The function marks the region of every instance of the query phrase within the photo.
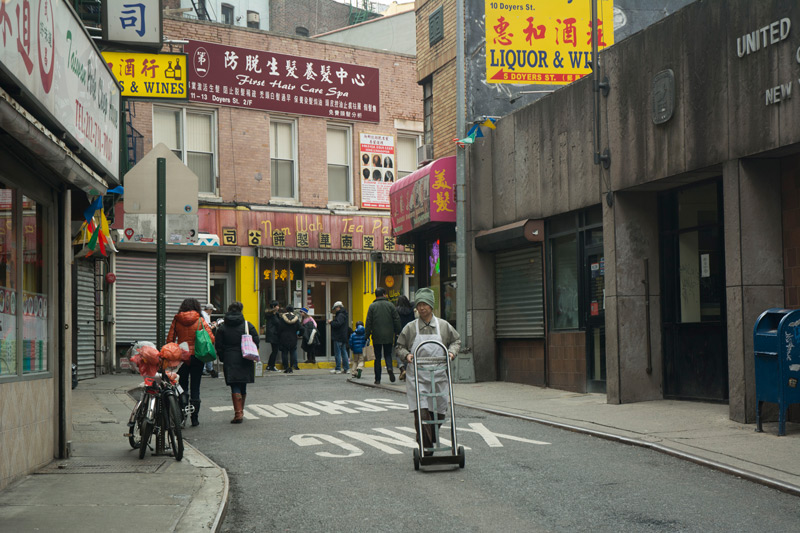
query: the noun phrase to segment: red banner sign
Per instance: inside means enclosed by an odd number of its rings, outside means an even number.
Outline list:
[[[204,103],[366,122],[380,122],[379,70],[374,68],[237,47],[197,41],[191,41],[183,47],[189,58],[188,76],[189,100]]]

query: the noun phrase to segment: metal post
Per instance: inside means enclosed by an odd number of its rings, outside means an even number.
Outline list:
[[[166,335],[165,327],[166,323],[166,228],[166,158],[157,158],[157,268],[156,291],[157,335],[157,347],[165,345]]]
[[[456,279],[456,326],[462,340],[462,347],[466,349],[469,345],[466,327],[466,288],[467,284],[466,255],[466,212],[465,162],[466,156],[465,149],[457,148],[456,161],[456,261],[457,272]],[[465,115],[466,111],[465,96],[465,69],[464,65],[465,55],[465,45],[464,0],[456,0],[457,16],[456,41],[457,46],[456,103],[456,137],[460,139],[465,136]]]

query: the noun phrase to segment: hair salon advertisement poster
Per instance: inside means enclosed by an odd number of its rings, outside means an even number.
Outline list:
[[[383,135],[360,133],[360,150],[361,202],[362,208],[390,209],[389,191],[395,180],[395,154],[394,137],[390,135]]]

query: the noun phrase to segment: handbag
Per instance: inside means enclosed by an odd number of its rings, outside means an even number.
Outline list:
[[[203,320],[201,317],[198,321],[200,327],[196,332],[194,348],[195,353],[194,354],[197,359],[204,363],[216,360],[216,353],[214,345],[209,334],[203,325]]]
[[[247,321],[245,319],[245,333],[241,337],[241,350],[243,358],[255,362],[260,362],[260,358],[257,347],[254,342],[252,337],[249,333],[249,326]]]

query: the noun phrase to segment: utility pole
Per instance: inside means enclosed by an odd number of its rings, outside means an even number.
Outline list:
[[[165,344],[166,336],[165,326],[166,322],[166,297],[165,293],[166,287],[166,176],[166,158],[157,158],[157,266],[156,293],[157,331],[156,337],[159,350]]]

